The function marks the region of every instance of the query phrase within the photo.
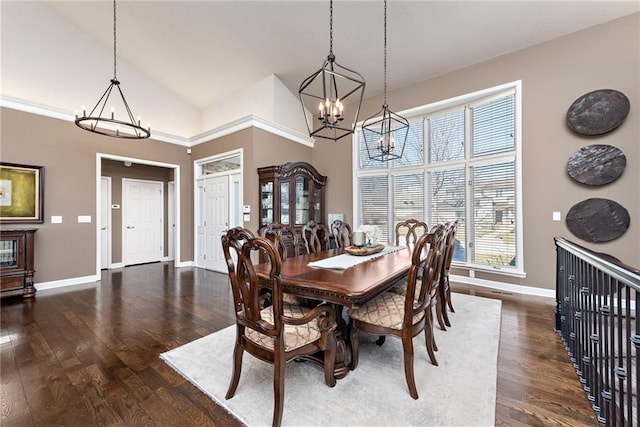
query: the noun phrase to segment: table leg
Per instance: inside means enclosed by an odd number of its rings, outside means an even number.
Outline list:
[[[338,379],[345,378],[350,369],[347,360],[348,347],[347,342],[348,337],[347,330],[347,324],[343,317],[343,311],[344,307],[342,305],[334,304],[337,315],[337,324],[338,326],[335,331],[336,343],[336,352],[334,373],[337,380]]]

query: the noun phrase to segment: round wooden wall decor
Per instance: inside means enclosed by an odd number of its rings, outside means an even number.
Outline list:
[[[626,157],[622,151],[616,147],[610,145],[596,144],[581,148],[568,159],[567,166],[567,171],[570,177],[576,181],[587,185],[598,186],[607,184],[613,182],[621,176],[626,166]]]
[[[611,131],[621,125],[625,119],[630,109],[630,103],[628,98],[622,93],[618,91],[610,89],[602,89],[587,93],[575,100],[568,110],[567,115],[567,124],[574,132],[584,135],[600,135]]]
[[[630,224],[630,217],[628,212],[625,208],[614,201],[608,199],[596,198],[590,198],[574,205],[567,214],[566,219],[566,223],[570,231],[577,237],[588,242],[600,243],[617,239],[625,233]]]

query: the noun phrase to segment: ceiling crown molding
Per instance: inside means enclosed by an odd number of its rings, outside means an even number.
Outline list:
[[[251,114],[189,138],[153,130],[150,138],[160,141],[188,147],[203,143],[249,128],[254,127],[312,148],[315,140],[305,135],[255,115]],[[71,122],[75,122],[75,113],[67,110],[49,106],[21,98],[1,94],[0,99],[0,107],[8,108],[38,115]]]

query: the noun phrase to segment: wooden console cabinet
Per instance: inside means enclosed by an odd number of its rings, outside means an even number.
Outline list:
[[[34,235],[37,229],[15,229],[13,230],[0,230],[0,297],[4,298],[10,296],[21,295],[25,298],[34,298],[36,291],[33,281],[34,269]]]

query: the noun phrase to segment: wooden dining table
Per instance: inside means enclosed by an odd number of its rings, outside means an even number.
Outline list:
[[[406,246],[389,253],[381,253],[373,258],[347,268],[340,269],[312,267],[308,264],[338,256],[357,257],[346,253],[343,248],[330,250],[283,259],[281,271],[281,284],[284,292],[313,300],[332,303],[336,307],[339,326],[336,331],[337,346],[334,375],[339,379],[344,378],[349,371],[346,323],[342,316],[344,309],[358,307],[394,286],[407,276],[411,263],[411,252]],[[259,274],[268,272],[268,264],[258,264],[255,271]]]

